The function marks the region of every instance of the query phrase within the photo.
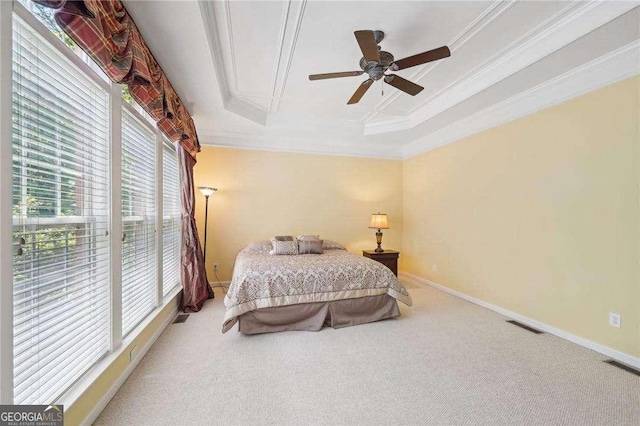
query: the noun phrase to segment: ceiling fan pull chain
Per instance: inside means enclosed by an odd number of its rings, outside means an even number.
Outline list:
[[[381,91],[381,95],[384,96],[384,78],[382,78],[381,81],[382,84],[381,85],[382,90]]]

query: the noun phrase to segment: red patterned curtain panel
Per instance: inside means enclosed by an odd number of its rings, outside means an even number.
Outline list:
[[[201,246],[198,237],[195,218],[195,198],[193,182],[193,170],[195,163],[195,159],[187,153],[187,151],[178,147],[178,156],[180,168],[182,186],[181,190],[182,202],[182,238],[181,261],[181,277],[183,285],[181,308],[184,312],[191,311],[196,312],[200,310],[208,298],[214,298],[214,293],[208,283]]]
[[[56,9],[54,15],[57,23],[66,34],[98,64],[112,81],[127,85],[132,96],[158,123],[159,128],[172,140],[178,141],[191,156],[195,157],[200,148],[193,120],[150,51],[135,24],[120,0],[101,1],[97,0],[33,0],[39,4]]]

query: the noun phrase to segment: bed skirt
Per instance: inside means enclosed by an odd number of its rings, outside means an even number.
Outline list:
[[[239,316],[239,332],[246,334],[254,334],[287,331],[319,331],[324,326],[338,328],[373,322],[399,316],[400,313],[396,299],[386,294],[381,295],[314,303],[298,304],[279,307],[269,307],[247,312]]]

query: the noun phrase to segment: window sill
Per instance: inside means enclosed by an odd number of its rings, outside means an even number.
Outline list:
[[[147,327],[170,305],[175,306],[164,322],[153,333],[138,351],[134,358],[130,360],[125,370],[113,377],[107,391],[97,400],[86,415],[82,424],[91,424],[98,416],[160,335],[174,319],[178,312],[178,302],[177,298],[182,290],[182,286],[177,286],[164,297],[162,305],[156,308],[124,338],[121,345],[113,351],[107,354],[90,369],[81,379],[55,402],[64,405],[66,411],[77,402],[106,371],[114,364],[116,360],[124,354],[128,354],[133,349],[132,345]]]

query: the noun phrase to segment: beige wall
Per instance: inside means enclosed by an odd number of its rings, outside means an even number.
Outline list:
[[[403,244],[404,270],[464,293],[634,356],[640,356],[640,155],[639,112],[640,78],[636,77],[412,158],[404,163],[403,185],[404,213]],[[608,326],[608,312],[620,312],[622,327],[618,329]]]
[[[194,173],[196,186],[215,186],[220,189],[210,200],[207,268],[210,280],[214,280],[212,264],[217,261],[221,266],[219,276],[222,281],[230,280],[235,255],[247,242],[280,234],[319,233],[321,237],[341,241],[354,253],[374,247],[374,232],[367,228],[370,213],[380,211],[388,213],[392,229],[384,232],[383,247],[401,250],[401,269],[542,322],[634,356],[640,356],[640,160],[639,110],[640,78],[636,77],[404,161],[204,147]],[[198,192],[196,217],[201,237],[203,233],[204,199]],[[622,314],[622,327],[618,330],[607,325],[609,311]]]
[[[211,147],[204,147],[198,156],[194,174],[195,186],[215,186],[219,190],[210,198],[207,252],[207,272],[210,281],[214,281],[213,262],[220,263],[219,279],[223,281],[230,280],[234,260],[238,251],[251,241],[265,239],[275,235],[318,234],[322,237],[343,243],[349,251],[360,254],[360,250],[375,248],[375,231],[368,228],[370,215],[379,211],[388,214],[391,229],[383,231],[383,247],[401,250],[402,230],[402,161],[396,160],[288,153]],[[204,232],[204,197],[196,190],[196,218],[201,240]]]

